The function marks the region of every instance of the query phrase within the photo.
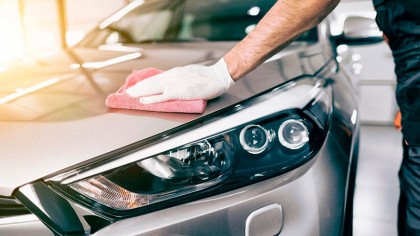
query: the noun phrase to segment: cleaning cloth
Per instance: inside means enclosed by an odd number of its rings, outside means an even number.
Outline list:
[[[205,109],[207,102],[206,100],[175,100],[158,103],[150,104],[143,104],[139,102],[139,97],[131,97],[126,93],[126,89],[134,85],[138,82],[145,79],[163,72],[163,71],[158,69],[152,68],[147,69],[135,71],[127,77],[125,84],[116,92],[108,96],[106,100],[106,106],[113,108],[117,108],[150,111],[165,112],[188,113],[203,113]]]

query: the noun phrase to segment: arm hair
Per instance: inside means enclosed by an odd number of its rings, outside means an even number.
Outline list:
[[[275,53],[282,49],[303,33],[320,23],[336,6],[340,0],[278,0],[257,25],[246,37],[232,48],[224,57],[230,73],[234,80],[238,80],[261,64]]]

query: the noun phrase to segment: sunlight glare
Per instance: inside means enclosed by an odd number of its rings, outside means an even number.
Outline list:
[[[25,53],[23,39],[22,35],[18,8],[17,1],[2,1],[0,4],[0,28],[2,32],[2,37],[0,37],[0,63],[9,62],[23,57]]]

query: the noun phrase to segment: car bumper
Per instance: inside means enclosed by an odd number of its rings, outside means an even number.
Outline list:
[[[120,234],[125,235],[265,235],[281,233],[281,235],[341,235],[344,219],[345,200],[349,159],[334,139],[330,136],[319,154],[312,161],[289,173],[243,188],[213,197],[148,214],[119,221],[106,227],[94,234],[95,236]],[[276,208],[277,210],[269,211]]]
[[[31,214],[26,215],[16,216],[4,217],[0,218],[0,235],[17,236],[25,235],[38,236],[43,236],[54,235],[35,215]]]
[[[106,235],[210,235],[264,235],[282,232],[281,235],[340,235],[343,228],[347,181],[349,166],[349,157],[343,152],[341,147],[332,136],[328,135],[325,144],[319,152],[311,161],[292,171],[277,177],[242,188],[212,197],[147,214],[118,221],[111,224],[94,233],[95,236]],[[0,235],[52,235],[51,231],[32,215],[27,215],[20,217],[0,218]]]

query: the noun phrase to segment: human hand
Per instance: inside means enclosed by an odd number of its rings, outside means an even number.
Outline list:
[[[395,116],[394,121],[393,123],[395,128],[399,130],[403,129],[402,128],[402,116],[400,111],[399,110]]]
[[[127,94],[133,97],[141,97],[140,102],[144,104],[149,104],[162,102],[170,100],[192,100],[201,99],[208,100],[216,97],[227,91],[230,87],[234,85],[234,82],[230,75],[226,64],[223,58],[215,64],[211,66],[195,65],[190,65],[182,67],[177,67],[139,82],[126,90]]]

